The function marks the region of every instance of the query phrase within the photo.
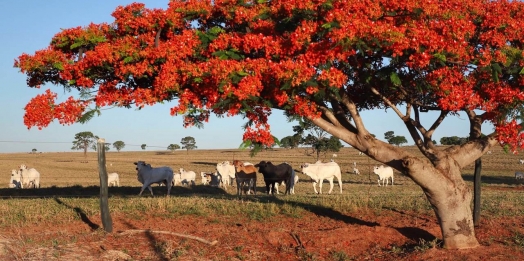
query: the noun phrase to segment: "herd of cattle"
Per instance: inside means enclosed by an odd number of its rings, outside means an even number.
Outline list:
[[[276,165],[268,161],[261,161],[256,164],[236,160],[232,162],[226,161],[216,164],[216,172],[201,172],[200,176],[204,185],[219,186],[226,188],[232,185],[233,179],[236,183],[237,195],[256,193],[257,173],[262,173],[267,194],[279,194],[278,185],[286,185],[285,194],[294,194],[294,186],[298,183],[299,179],[291,165],[287,163],[283,163]],[[172,187],[179,184],[196,185],[196,173],[180,168],[178,173],[174,172],[171,167],[153,167],[142,160],[135,162],[137,174],[137,179],[142,185],[139,195],[147,188],[153,196],[152,185],[157,184],[167,186],[167,194],[169,195]],[[300,171],[312,179],[315,193],[322,194],[322,184],[324,180],[330,181],[329,195],[333,191],[335,176],[339,184],[340,193],[342,193],[341,169],[337,163],[333,161],[326,163],[319,161],[313,164],[307,163],[300,166]],[[13,168],[9,188],[40,188],[40,172],[23,164],[17,170]],[[374,173],[379,176],[378,184],[387,186],[390,178],[393,186],[393,168],[382,165],[374,168]],[[108,173],[108,186],[120,186],[119,173]],[[354,164],[354,171],[357,165]],[[317,183],[319,188],[317,192]]]

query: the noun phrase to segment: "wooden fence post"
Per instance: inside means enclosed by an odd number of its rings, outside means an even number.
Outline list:
[[[105,139],[99,138],[97,144],[98,160],[100,183],[100,202],[101,218],[104,230],[107,232],[111,233],[113,229],[112,226],[112,221],[109,210],[108,201],[108,175],[106,170],[105,147]]]

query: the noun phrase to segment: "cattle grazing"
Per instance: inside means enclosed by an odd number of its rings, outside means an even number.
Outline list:
[[[201,172],[202,182],[203,185],[208,185],[213,186],[215,187],[220,185],[221,180],[221,176],[216,172]]]
[[[295,174],[294,181],[293,185],[290,190],[290,194],[295,194],[294,189],[295,185],[299,182],[299,178],[297,174],[296,176]],[[278,190],[279,185],[285,185],[285,182],[283,181],[280,183],[275,183],[276,194],[279,194],[279,188]],[[271,188],[270,189],[271,191]]]
[[[392,186],[394,182],[394,177],[393,170],[391,167],[387,166],[379,165],[381,166],[374,166],[374,174],[377,174],[379,177],[378,181],[378,185],[381,186],[380,183],[381,180],[382,182],[382,186],[384,186],[384,179],[386,182],[386,187],[388,184],[389,178],[391,178]]]
[[[23,164],[19,166],[20,174],[20,179],[21,183],[20,187],[23,188],[27,188],[31,187],[36,188],[40,188],[40,174],[36,169],[32,168],[27,168],[27,166]]]
[[[524,159],[519,159],[520,164],[524,164]]]
[[[137,178],[139,182],[143,184],[143,185],[140,191],[139,196],[141,195],[146,187],[150,190],[152,197],[153,193],[152,189],[151,184],[158,183],[165,183],[167,187],[167,196],[169,196],[171,188],[173,184],[174,175],[173,170],[169,167],[162,167],[152,168],[150,164],[147,164],[143,161],[138,161],[133,163],[136,165],[137,174]]]
[[[119,177],[118,173],[109,173],[108,176],[108,186],[114,186],[118,187],[120,186],[119,181]]]
[[[359,152],[358,155],[364,155],[364,153],[363,152]]]
[[[486,154],[492,154],[492,151],[490,150],[486,152],[488,153]]]
[[[12,171],[10,181],[8,187],[11,188],[21,188],[21,180],[20,171],[16,170],[17,169],[12,169]]]
[[[237,185],[237,195],[240,196],[244,190],[244,186],[248,185],[247,186],[247,193],[248,195],[252,188],[254,195],[256,195],[256,190],[257,170],[254,165],[250,164],[245,164],[244,162],[237,160],[233,160],[233,164],[235,168],[235,178]]]
[[[282,163],[278,165],[275,165],[268,161],[268,162],[264,161],[260,161],[255,167],[259,168],[259,172],[263,174],[266,187],[266,191],[268,194],[271,193],[274,195],[275,191],[275,183],[284,181],[286,185],[286,189],[285,194],[290,194],[291,187],[295,186],[294,185],[294,181],[295,173],[293,169],[290,165],[286,163]]]
[[[340,189],[340,193],[342,193],[342,187],[341,172],[340,168],[338,164],[334,162],[324,163],[317,163],[312,164],[306,163],[301,166],[301,172],[310,177],[313,181],[313,187],[316,194],[322,194],[322,186],[323,180],[328,180],[330,183],[330,189],[328,193],[330,195],[334,187],[333,182],[334,177],[336,177],[338,181]],[[318,182],[319,187],[319,191],[317,193],[316,186]]]
[[[227,186],[232,184],[231,180],[235,178],[235,167],[228,161],[223,161],[225,162],[218,163],[216,169],[219,174],[220,174],[221,178],[222,185],[225,189]]]
[[[182,185],[190,185],[194,186],[196,181],[196,173],[193,171],[187,171],[180,167],[179,172],[180,173],[174,174],[174,185],[176,185],[180,183]]]
[[[519,171],[515,172],[515,179],[524,179],[524,172],[520,172]]]
[[[333,158],[337,158],[338,155],[337,154],[333,154],[332,157]]]

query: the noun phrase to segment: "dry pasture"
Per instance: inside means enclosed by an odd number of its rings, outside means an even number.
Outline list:
[[[514,179],[514,171],[524,169],[519,162],[520,155],[507,154],[498,148],[483,157],[482,184],[482,212],[481,225],[475,230],[481,246],[472,250],[447,250],[439,248],[440,230],[433,212],[420,188],[402,174],[395,172],[395,185],[382,188],[377,186],[377,178],[371,170],[378,163],[350,148],[342,148],[335,160],[342,168],[343,194],[339,195],[336,181],[332,195],[326,195],[330,185],[324,182],[323,195],[315,195],[311,184],[301,172],[297,174],[301,179],[295,189],[296,195],[265,196],[262,175],[257,180],[258,195],[236,198],[234,189],[224,190],[201,185],[199,176],[195,188],[176,186],[169,198],[164,197],[166,188],[154,186],[155,198],[145,191],[143,197],[137,197],[141,184],[137,181],[134,161],[143,160],[155,166],[171,166],[175,172],[181,167],[197,173],[214,171],[218,162],[235,159],[257,163],[263,159],[275,163],[288,162],[297,170],[300,164],[317,160],[300,149],[289,150],[281,149],[264,151],[251,158],[248,151],[237,150],[151,151],[119,152],[110,151],[106,153],[107,172],[119,172],[121,188],[109,188],[109,200],[113,226],[113,233],[104,232],[100,218],[98,194],[99,184],[97,154],[89,151],[87,158],[80,152],[30,154],[26,153],[0,154],[0,197],[0,260],[287,260],[524,260],[524,185]],[[35,168],[41,173],[42,189],[7,189],[10,172],[22,163]],[[176,236],[175,233],[200,237],[211,241],[217,239],[218,245],[208,246],[198,241]],[[473,170],[473,164],[464,170],[464,179],[472,186]],[[360,175],[352,174],[353,162],[357,163]],[[331,153],[321,159],[329,162]],[[406,148],[418,154],[415,147]]]

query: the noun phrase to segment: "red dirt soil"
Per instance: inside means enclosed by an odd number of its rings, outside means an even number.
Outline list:
[[[433,247],[435,243],[440,244],[440,230],[434,216],[423,216],[391,210],[384,210],[378,215],[371,213],[362,213],[354,215],[340,215],[334,218],[308,213],[299,218],[279,216],[267,221],[255,221],[240,217],[232,217],[227,219],[210,216],[183,216],[173,219],[144,214],[139,220],[121,215],[112,215],[113,233],[104,233],[99,216],[73,220],[67,225],[48,226],[40,224],[18,228],[0,228],[0,260],[219,260],[486,260],[524,260],[524,225],[522,217],[482,218],[480,226],[475,230],[481,246],[465,250],[446,250],[439,246]],[[217,244],[211,246],[196,240],[165,233],[151,232],[138,232],[132,230],[147,230],[190,235],[211,241],[218,240]]]

